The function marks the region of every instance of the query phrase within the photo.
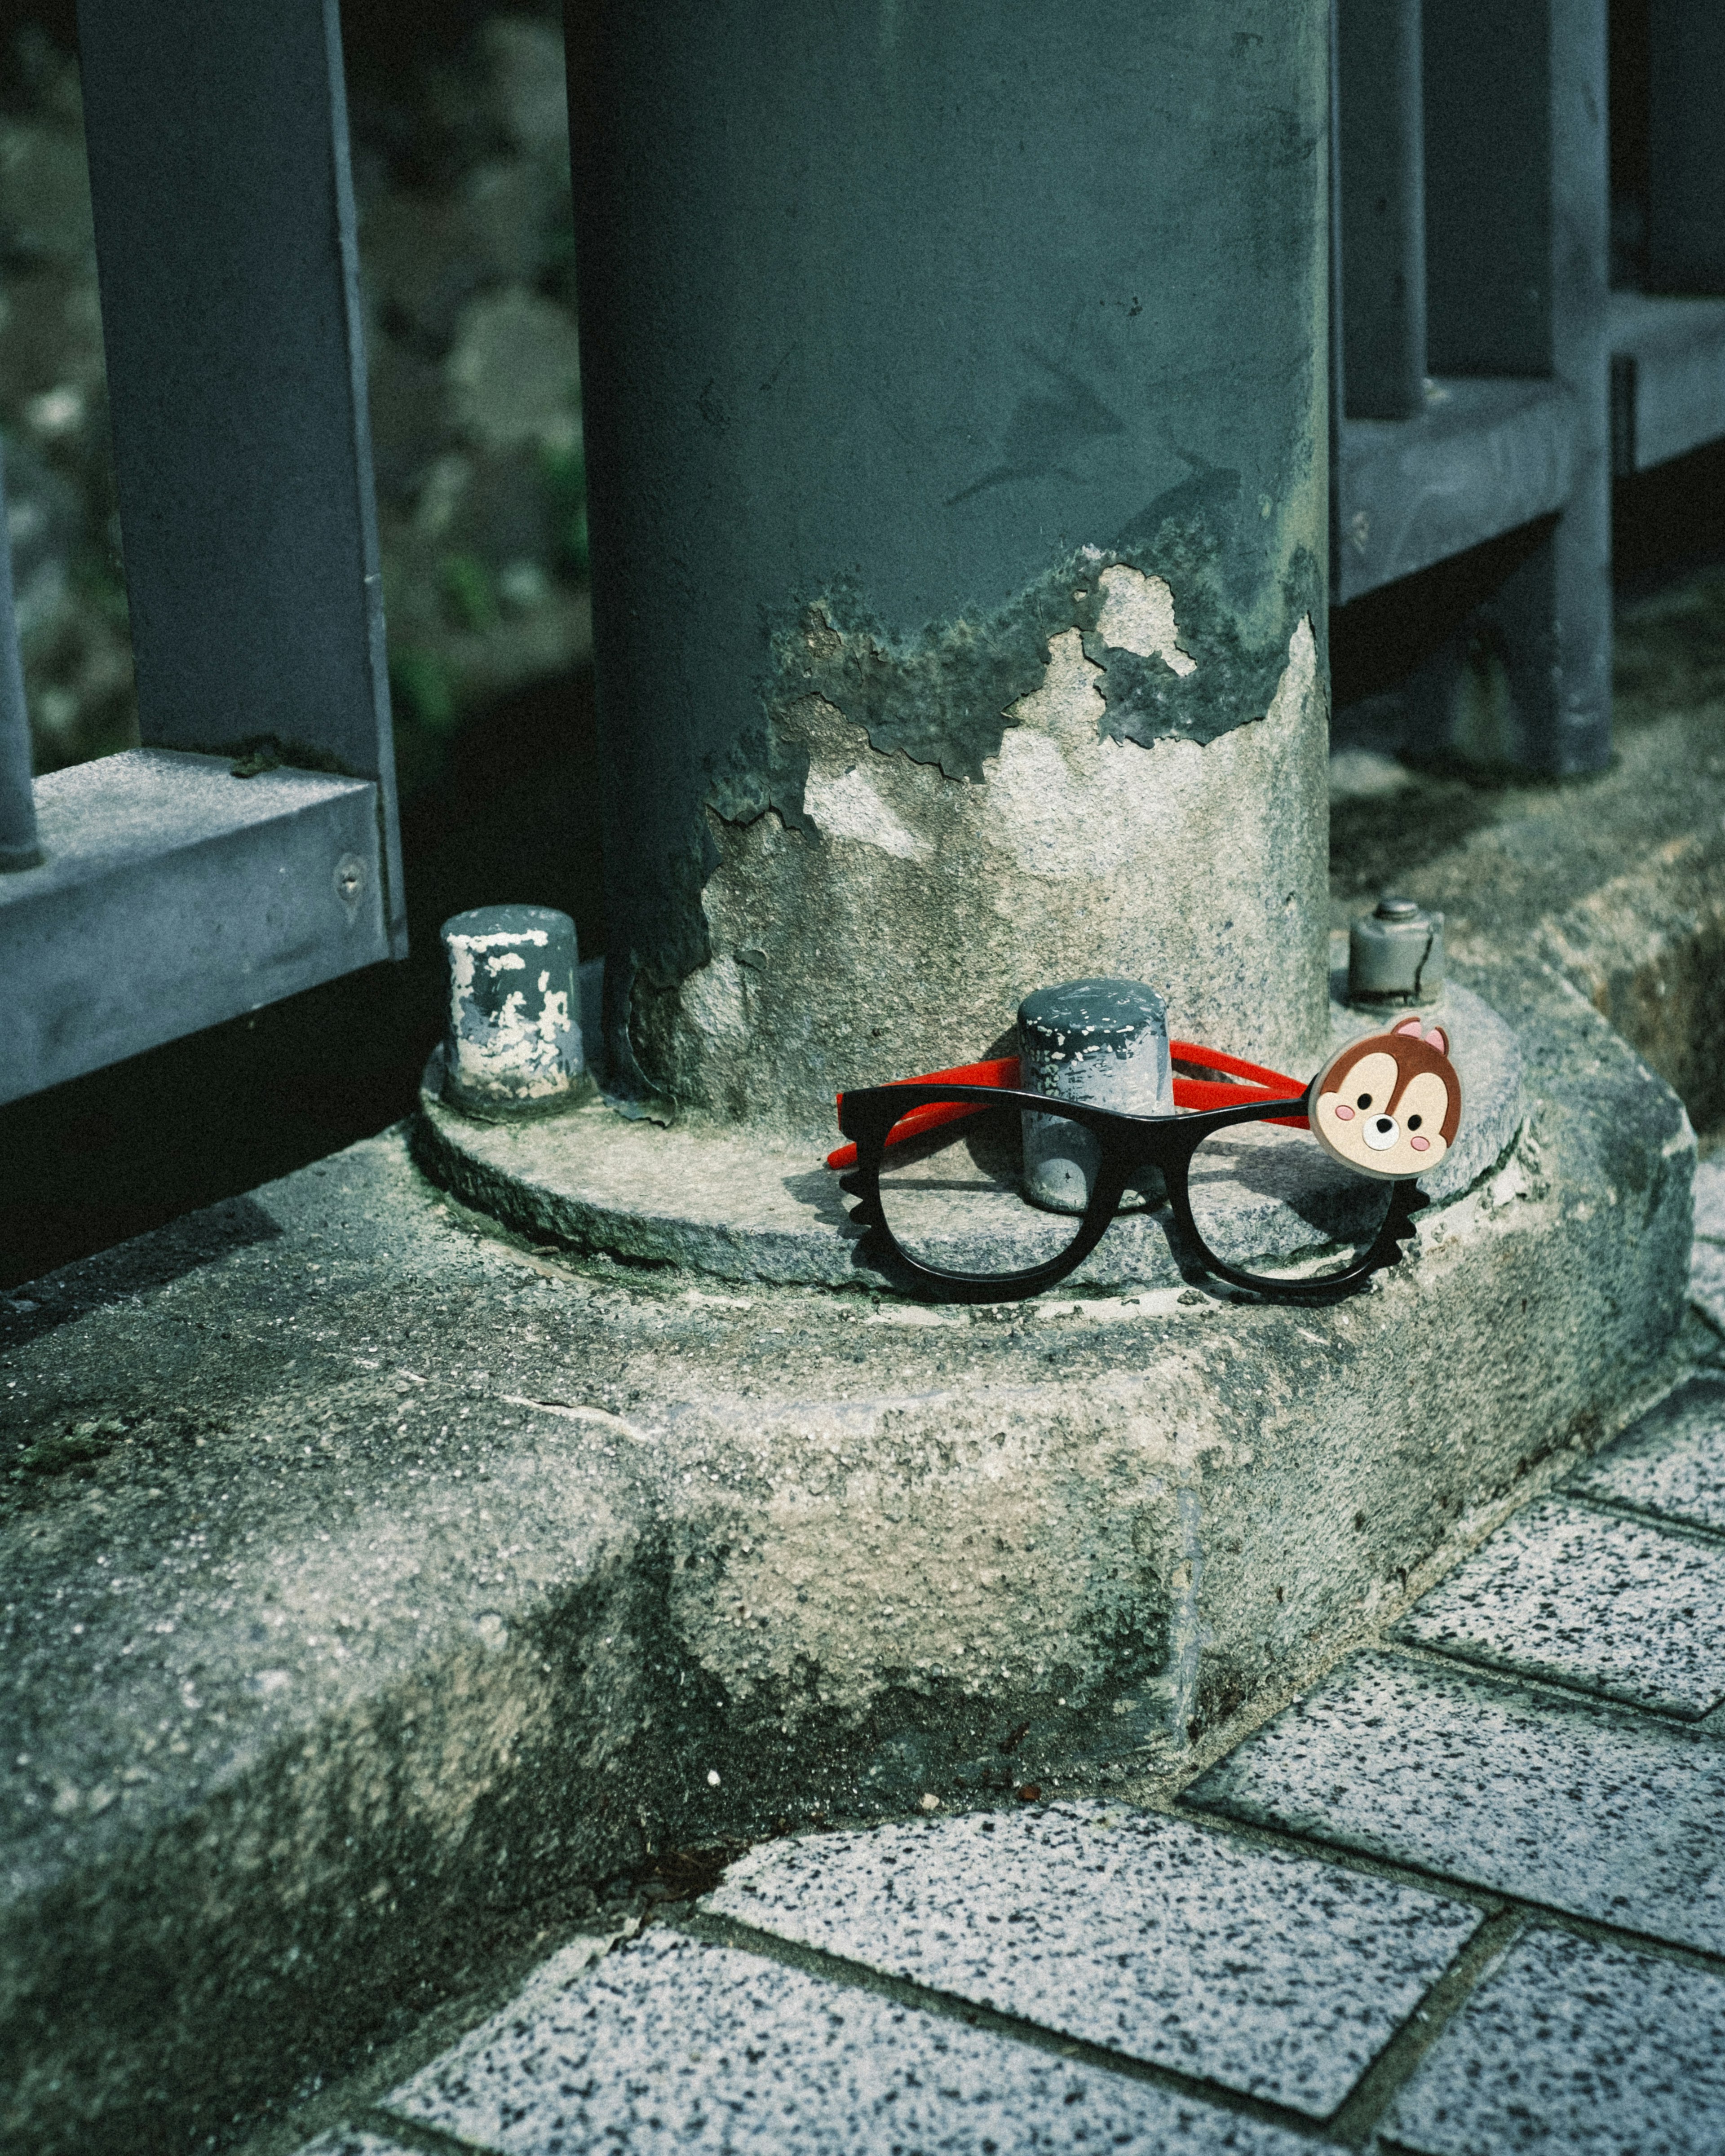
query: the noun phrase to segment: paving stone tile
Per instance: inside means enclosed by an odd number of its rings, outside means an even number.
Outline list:
[[[1697,1240],[1725,1243],[1725,1158],[1698,1163],[1694,1177],[1694,1235]]]
[[[1281,1827],[1676,1942],[1725,1953],[1725,1746],[1707,1736],[1587,1702],[1532,1691],[1512,1681],[1380,1652],[1353,1656],[1314,1691],[1267,1723],[1189,1789],[1184,1800],[1199,1808]]]
[[[1527,1506],[1425,1598],[1394,1629],[1398,1638],[1506,1668],[1551,1678],[1638,1704],[1698,1718],[1725,1696],[1725,1542],[1707,1545],[1568,1499],[1554,1497]]]
[[[1462,2009],[1399,2097],[1384,2129],[1387,2141],[1425,2156],[1505,2156],[1511,2151],[1558,2150],[1579,2156],[1715,2156],[1725,2144],[1725,1980],[1633,1951],[1538,1927],[1523,1936]]]
[[[1217,1835],[1128,1807],[1075,1803],[1016,1815],[973,1814],[765,1844],[738,1861],[704,1906],[779,1935],[1123,2053],[1327,2117],[1481,1920],[1475,1907]]]
[[[1679,1389],[1568,1481],[1565,1488],[1579,1494],[1599,1496],[1660,1517],[1725,1532],[1725,1378],[1699,1376]]]
[[[566,1982],[536,1981],[526,2005],[520,1999],[388,2098],[387,2108],[503,2156],[654,2156],[654,2152],[785,2152],[785,2156],[1017,2156],[1017,2152],[1122,2150],[1150,2156],[1314,2156],[1310,2139],[848,1986],[835,1984],[756,1956],[658,1928]]]
[[[413,2156],[402,2143],[365,2129],[339,2128],[327,2131],[295,2152],[295,2156]]]
[[[1725,1247],[1709,1242],[1698,1241],[1692,1246],[1689,1299],[1716,1329],[1725,1332]]]

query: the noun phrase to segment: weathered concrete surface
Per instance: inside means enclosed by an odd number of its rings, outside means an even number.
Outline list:
[[[1725,939],[1725,615],[1717,575],[1693,580],[1620,616],[1616,638],[1613,767],[1579,786],[1502,783],[1438,770],[1414,771],[1353,752],[1331,821],[1332,927],[1339,929],[1391,884],[1445,913],[1446,950],[1467,963],[1491,967],[1518,952],[1543,960],[1573,981],[1685,1101],[1699,1131],[1725,1123],[1725,998],[1718,992]]]
[[[873,746],[864,726],[812,694],[790,706],[779,730],[808,766],[798,824],[769,808],[743,822],[708,814],[717,862],[701,893],[708,957],[675,985],[637,984],[633,1019],[636,1052],[667,1094],[712,1116],[819,1139],[829,1131],[836,1091],[998,1053],[1025,994],[1066,980],[1108,974],[1147,980],[1165,997],[1172,1033],[1283,1066],[1321,1053],[1326,1026],[1323,932],[1327,703],[1310,620],[1301,620],[1267,710],[1210,740],[1136,740],[1111,726],[1109,668],[1090,659],[1077,625],[1051,634],[1040,686],[1009,706],[998,744],[974,778]],[[1102,610],[1097,643],[1135,634]]]
[[[634,1569],[635,1525],[603,1444],[571,1449],[554,1422],[526,1432],[506,1481],[495,1473],[506,1408],[472,1424],[459,1378],[438,1386],[434,1422],[407,1369],[448,1338],[495,1269],[433,1221],[363,1219],[387,1194],[375,1162],[348,1157],[298,1178],[297,1201],[226,1205],[44,1288],[10,1329],[40,1336],[12,1385],[7,1493],[3,1975],[8,2063],[0,2140],[28,2127],[48,2146],[180,2146],[192,2125],[211,2131],[255,2099],[259,2058],[273,2056],[290,2077],[349,2041],[340,1990],[369,1961],[385,1999],[424,2004],[483,1941],[507,1938],[524,1892],[506,1853],[540,1871],[536,1902],[634,1853],[617,1768],[641,1736],[639,1624],[624,1606],[653,1589]],[[551,1817],[522,1797],[585,1782],[588,1800]],[[393,1231],[397,1259],[424,1288],[411,1303],[377,1243]],[[355,1324],[329,1323],[361,1281]],[[90,1356],[93,1332],[113,1336],[114,1359]]]
[[[1281,1829],[1271,1847],[1260,1830],[1032,1792],[948,1817],[932,1794],[910,1820],[768,1838],[733,1860],[684,1928],[741,1952],[725,1963],[740,2007],[716,2014],[686,1982],[687,1941],[590,1967],[608,1943],[588,1935],[553,1955],[462,2041],[427,2028],[400,2062],[376,2063],[247,2147],[255,2156],[393,2156],[387,2130],[404,2112],[497,2150],[676,2146],[800,2150],[826,2101],[831,2030],[866,2021],[876,2047],[860,2080],[916,2056],[953,2020],[991,2026],[1006,2076],[1038,2052],[1101,2068],[1118,2091],[1147,2080],[1194,2110],[1183,2125],[1225,2148],[1323,2116],[1323,2145],[1471,2156],[1512,2148],[1715,2151],[1725,2137],[1725,1990],[1717,1956],[1648,1940],[1641,1927],[1710,1907],[1720,1746],[1685,1742],[1667,1717],[1481,1681],[1439,1654],[1364,1656],[1251,1738],[1199,1789]],[[1600,1458],[1659,1459],[1667,1482],[1686,1455],[1702,1486],[1725,1415],[1715,1375],[1684,1385]],[[798,1971],[801,2056],[778,2063],[778,2030],[758,2008],[773,1962]],[[916,2114],[917,2146],[973,2148],[975,2120],[947,2071],[935,2114]],[[1552,1581],[1566,1635],[1599,1621],[1598,1581],[1584,1563]],[[1512,1569],[1538,1504],[1507,1521],[1450,1578],[1457,1584],[1491,1561]],[[1589,1937],[1558,1930],[1522,1896],[1583,1894]],[[1410,1876],[1337,1848],[1363,1838],[1373,1851],[1425,1866]],[[1182,2148],[1173,2117],[1151,2130],[1157,2148]],[[886,2003],[921,2011],[885,2025],[872,2017]],[[1546,1641],[1535,1625],[1523,1660],[1541,1664]],[[1070,2142],[1092,2146],[1082,2110]],[[1454,1599],[1443,1584],[1415,1611]],[[1035,2145],[1069,2145],[1053,2123]]]
[[[529,1239],[745,1281],[856,1287],[880,1282],[838,1178],[821,1164],[838,1137],[832,1107],[819,1138],[798,1142],[754,1130],[684,1120],[667,1128],[619,1116],[599,1101],[535,1125],[501,1126],[463,1116],[442,1099],[440,1063],[428,1065],[413,1142],[416,1158],[435,1182]],[[1507,1159],[1524,1119],[1522,1053],[1514,1033],[1480,996],[1455,985],[1435,1012],[1452,1036],[1452,1055],[1463,1083],[1466,1112],[1455,1145],[1420,1188],[1439,1202],[1455,1197]],[[1168,1207],[1122,1214],[1065,1285],[1070,1291],[1178,1288],[1185,1280]],[[942,1255],[957,1268],[1005,1271],[1060,1254],[1071,1239],[1070,1220],[1029,1209],[1004,1187],[999,1215],[968,1208]],[[1382,1028],[1386,1019],[1331,1002],[1328,1046]],[[1235,1196],[1243,1224],[1263,1207],[1259,1192],[1240,1185]],[[1291,1058],[1296,1073],[1309,1073],[1320,1057]],[[1219,1194],[1211,1187],[1208,1210],[1215,1215]]]
[[[1606,1436],[1632,1396],[1659,1388],[1686,1278],[1692,1139],[1681,1111],[1586,1003],[1537,972],[1493,978],[1527,1053],[1529,1137],[1478,1191],[1423,1216],[1418,1256],[1364,1297],[1317,1312],[1233,1301],[1198,1290],[967,1312],[795,1288],[722,1294],[651,1270],[564,1268],[489,1235],[423,1183],[398,1132],[35,1287],[6,1312],[5,1631],[0,1675],[6,1902],[0,1932],[10,2130],[36,2150],[176,2148],[280,2092],[453,1983],[477,1954],[575,1907],[594,1880],[815,1810],[860,1812],[1071,1774],[1172,1774],[1252,1703],[1384,1617],[1500,1514]]]
[[[1692,1299],[1717,1331],[1725,1335],[1725,1162],[1712,1157],[1697,1165],[1695,1192],[1697,1235],[1692,1265]]]

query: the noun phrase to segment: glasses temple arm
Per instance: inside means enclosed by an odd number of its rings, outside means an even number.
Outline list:
[[[1229,1073],[1245,1085],[1286,1096],[1305,1092],[1305,1086],[1285,1075],[1199,1044],[1174,1040],[1169,1043],[1171,1059],[1206,1070]],[[957,1066],[892,1082],[899,1084],[949,1083],[1017,1088],[1020,1075],[1019,1058],[1009,1057]],[[937,1102],[911,1111],[892,1127],[885,1142],[894,1147],[932,1130],[985,1111],[978,1105]],[[1239,1084],[1176,1075],[1172,1082],[1177,1107],[1198,1110],[1237,1105],[1251,1096]],[[856,1164],[855,1145],[846,1142],[826,1155],[826,1167],[837,1171]],[[1305,1127],[1306,1118],[1286,1117],[1272,1120]]]

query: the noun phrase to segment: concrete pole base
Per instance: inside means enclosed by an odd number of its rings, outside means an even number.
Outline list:
[[[475,1960],[590,1904],[592,1884],[798,1820],[973,1803],[990,1791],[1178,1780],[1355,1640],[1373,1635],[1466,1548],[1671,1382],[1689,1267],[1693,1139],[1680,1105],[1581,997],[1533,967],[1492,979],[1526,1062],[1528,1113],[1515,1142],[1461,1194],[1423,1214],[1412,1260],[1343,1306],[1299,1310],[1176,1285],[972,1310],[531,1251],[429,1188],[398,1131],[38,1287],[5,1318],[22,1444],[4,1548],[14,1648],[0,1677],[9,1724],[0,1979],[32,2062],[3,2126],[43,2154],[190,2146],[456,1988]]]
[[[679,1267],[732,1281],[879,1289],[838,1182],[815,1146],[704,1121],[664,1127],[617,1115],[595,1098],[542,1122],[509,1127],[465,1116],[445,1098],[439,1051],[427,1065],[415,1149],[425,1172],[465,1203],[530,1238],[581,1253]],[[1436,1009],[1450,1037],[1466,1104],[1462,1130],[1441,1168],[1421,1186],[1439,1206],[1451,1204],[1506,1159],[1522,1118],[1522,1055],[1512,1029],[1476,994],[1453,986]],[[1169,1243],[1166,1209],[1123,1214],[1065,1286],[1067,1292],[1178,1290],[1186,1282]],[[1337,1044],[1389,1025],[1404,1013],[1362,1013],[1332,1000],[1332,1034]],[[988,1238],[979,1231],[973,1243],[954,1246],[952,1262],[983,1268],[989,1261]],[[1055,1248],[1070,1231],[1051,1215],[1047,1231]]]

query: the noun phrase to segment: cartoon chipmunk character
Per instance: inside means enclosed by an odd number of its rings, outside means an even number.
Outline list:
[[[1358,1040],[1336,1055],[1313,1081],[1308,1095],[1311,1129],[1329,1152],[1354,1171],[1375,1178],[1399,1180],[1424,1173],[1441,1162],[1455,1136],[1462,1111],[1461,1080],[1449,1058],[1450,1040],[1442,1028],[1414,1016],[1399,1023],[1389,1033]]]

